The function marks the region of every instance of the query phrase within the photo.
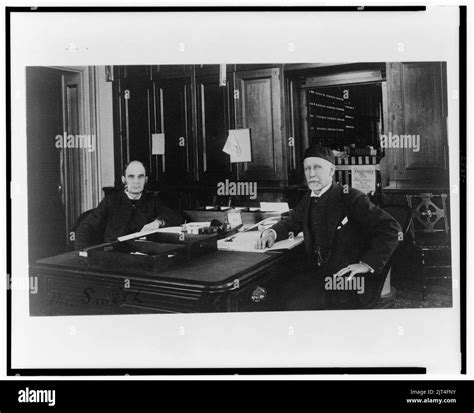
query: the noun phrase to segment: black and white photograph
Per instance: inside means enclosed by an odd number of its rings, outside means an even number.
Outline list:
[[[188,312],[264,311],[452,307],[452,296],[446,84],[446,62],[310,64],[260,64],[99,66],[81,68],[27,67],[28,209],[29,213],[28,242],[30,277],[38,291],[30,296],[31,316]]]
[[[296,367],[427,367],[430,372],[459,372],[460,247],[459,242],[459,66],[456,7],[431,7],[423,11],[347,13],[253,12],[21,13],[12,20],[12,271],[10,281],[12,293],[13,368],[57,368]],[[91,30],[71,32],[72,25]]]

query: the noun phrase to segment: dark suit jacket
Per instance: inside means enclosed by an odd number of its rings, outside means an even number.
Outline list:
[[[380,279],[384,269],[397,245],[401,228],[397,221],[389,214],[372,203],[365,194],[358,190],[350,188],[346,194],[341,186],[333,183],[328,192],[328,197],[325,210],[327,222],[327,232],[325,236],[331,249],[331,255],[318,276],[326,277],[335,273],[348,265],[361,261],[367,264],[374,270],[375,274],[365,274],[368,281],[376,281],[375,285],[370,285],[367,292],[360,298],[366,303],[374,299],[375,290],[380,290],[384,280]],[[296,235],[303,230],[305,247],[311,262],[316,263],[316,258],[310,229],[309,212],[311,199],[309,191],[287,218],[276,224],[271,228],[277,233],[277,240],[287,239],[290,231]],[[346,216],[348,221],[344,226],[342,222]]]
[[[132,203],[124,191],[117,191],[106,196],[99,204],[84,220],[79,226],[76,232],[76,236],[75,249],[81,249],[102,242],[108,242],[116,240],[120,236],[126,235],[127,228],[132,214]],[[158,197],[151,193],[144,191],[141,198],[142,201],[137,209],[137,220],[143,225],[149,223],[158,218],[164,220],[166,226],[175,226],[183,223],[183,218],[178,214],[164,205]]]

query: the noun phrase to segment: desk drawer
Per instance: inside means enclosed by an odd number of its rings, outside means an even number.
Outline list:
[[[196,312],[202,295],[198,292],[191,292],[183,290],[175,290],[159,288],[145,288],[130,289],[130,293],[133,297],[133,300],[126,301],[121,306],[122,311],[126,312],[137,313],[161,312],[164,313],[179,313]]]

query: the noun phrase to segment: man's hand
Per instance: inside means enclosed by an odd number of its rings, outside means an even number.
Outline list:
[[[155,230],[163,226],[163,221],[160,219],[156,219],[150,223],[146,224],[141,230],[140,232],[149,231]]]
[[[261,238],[257,240],[255,244],[255,248],[258,249],[265,249],[268,245],[268,248],[271,248],[275,242],[276,238],[273,232],[268,230],[265,234],[265,232],[263,233]]]
[[[363,263],[354,263],[356,264],[351,264],[337,272],[337,273],[332,276],[337,277],[339,277],[344,275],[350,272],[350,274],[348,278],[348,281],[352,280],[353,276],[357,274],[370,272],[371,268],[367,265]]]

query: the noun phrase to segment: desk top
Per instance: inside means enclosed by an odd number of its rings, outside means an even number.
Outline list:
[[[163,272],[141,271],[135,271],[131,268],[124,268],[124,270],[112,270],[103,266],[89,264],[87,258],[78,256],[78,251],[74,251],[40,260],[33,267],[38,268],[46,268],[58,271],[62,270],[79,272],[84,274],[97,275],[110,275],[145,278],[160,281],[223,287],[237,279],[242,282],[256,274],[285,260],[290,252],[257,253],[241,252],[217,251],[195,258],[190,261],[176,265]]]

